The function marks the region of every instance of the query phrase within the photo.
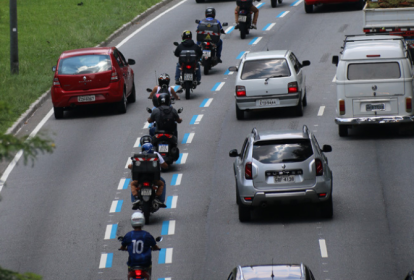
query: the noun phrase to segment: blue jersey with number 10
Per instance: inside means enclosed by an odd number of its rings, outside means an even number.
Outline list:
[[[129,258],[127,264],[129,267],[136,266],[149,266],[152,264],[151,247],[156,245],[156,241],[150,233],[140,230],[142,231],[132,231],[126,234],[121,245],[126,246],[129,254]]]

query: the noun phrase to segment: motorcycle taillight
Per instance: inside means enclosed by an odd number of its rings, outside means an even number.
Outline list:
[[[145,187],[150,187],[150,183],[148,182],[144,182],[143,185]]]
[[[186,66],[187,69],[191,69],[193,67],[190,65],[186,65]]]

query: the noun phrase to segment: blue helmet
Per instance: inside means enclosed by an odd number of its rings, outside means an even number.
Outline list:
[[[144,143],[146,144],[142,145],[142,152],[147,152],[145,153],[153,154],[154,152],[153,145],[150,143]]]

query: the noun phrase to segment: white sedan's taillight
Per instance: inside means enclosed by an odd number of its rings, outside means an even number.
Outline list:
[[[291,82],[289,83],[288,84],[288,93],[294,93],[298,92],[298,86],[297,82]]]
[[[246,90],[244,86],[236,86],[236,96],[240,97],[245,96],[246,96]]]

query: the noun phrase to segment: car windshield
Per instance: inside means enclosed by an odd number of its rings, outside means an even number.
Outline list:
[[[401,77],[400,67],[398,62],[384,62],[380,63],[357,63],[349,64],[348,69],[348,80],[362,80],[397,79]]]
[[[254,143],[253,150],[253,158],[258,161],[265,164],[283,163],[290,162],[300,162],[305,160],[313,155],[312,147],[309,139],[288,139],[286,140],[281,140],[259,141]]]
[[[89,74],[112,70],[111,61],[109,55],[84,55],[82,56],[77,56],[65,58],[60,61],[58,70],[58,74],[66,75]]]
[[[255,60],[249,61],[245,61],[243,65],[243,71],[241,77],[242,80],[257,79],[265,79],[271,77],[287,77],[291,75],[289,67],[285,58],[278,58],[276,59]]]

